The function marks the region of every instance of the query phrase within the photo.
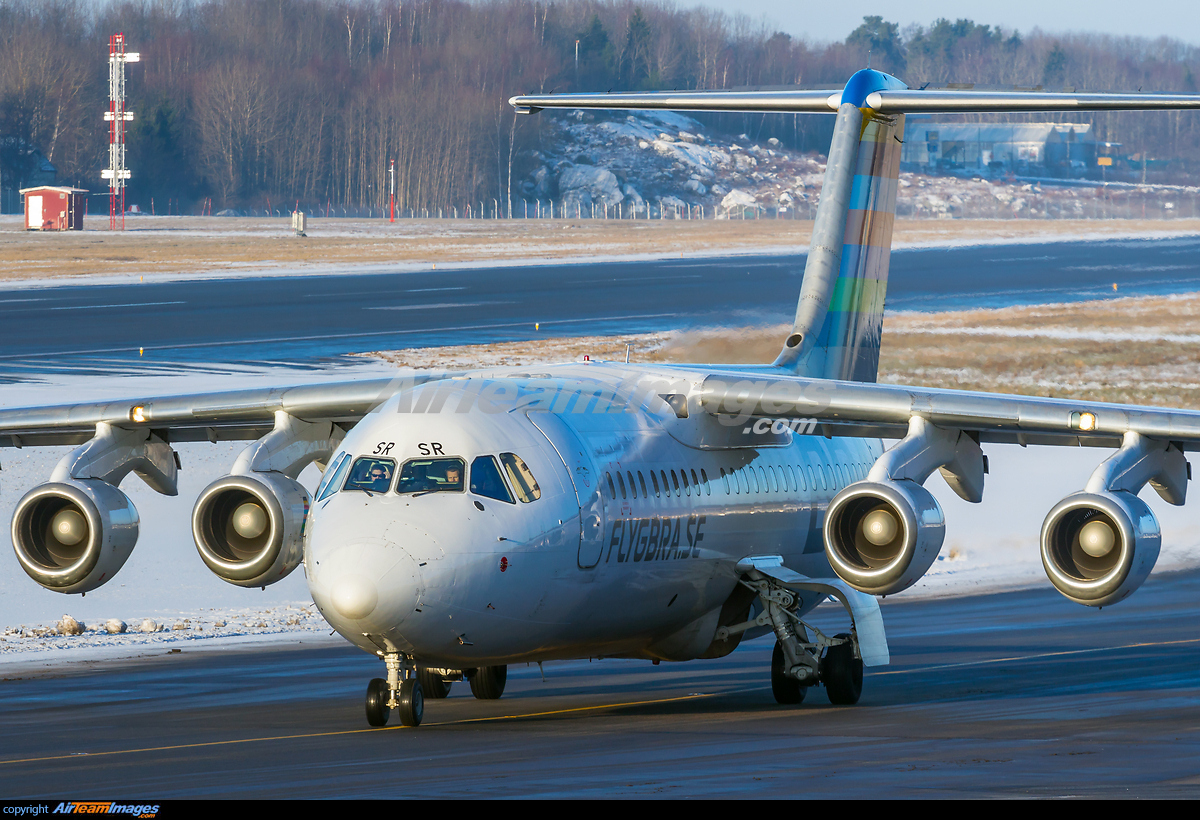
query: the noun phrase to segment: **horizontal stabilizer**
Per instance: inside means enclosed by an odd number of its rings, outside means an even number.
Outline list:
[[[544,108],[593,109],[646,109],[679,111],[798,112],[833,113],[837,110],[842,93],[841,88],[821,90],[723,91],[608,93],[589,93],[513,96],[509,102],[520,113],[534,113]]]
[[[973,91],[937,89],[929,90],[905,89],[872,92],[862,101],[861,107],[879,113],[936,113],[1051,112],[1200,109],[1200,95],[1193,94],[1048,92],[1042,91]],[[842,89],[828,90],[719,91],[620,93],[592,93],[514,96],[509,101],[519,113],[532,113],[545,108],[704,111],[811,113],[836,113],[841,102],[845,102]]]

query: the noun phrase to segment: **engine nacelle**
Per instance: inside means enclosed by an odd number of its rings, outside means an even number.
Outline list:
[[[932,495],[920,485],[910,480],[893,481],[864,481],[850,485],[837,494],[828,508],[824,525],[825,552],[833,570],[844,581],[860,591],[875,595],[892,594],[906,589],[922,577],[936,559],[944,540],[945,524],[942,510]]]
[[[64,593],[86,593],[109,581],[124,564],[135,546],[139,532],[139,516],[130,499],[116,487],[97,479],[71,479],[66,481],[46,483],[32,489],[18,503],[12,522],[12,541],[20,564],[30,577],[47,589]]]
[[[1106,606],[1124,599],[1139,587],[1153,568],[1160,551],[1161,537],[1158,522],[1149,507],[1132,493],[1119,491],[1094,493],[1080,492],[1067,497],[1054,506],[1045,519],[1041,533],[1041,554],[1044,567],[1052,584],[1071,601],[1090,606]]]
[[[303,533],[310,502],[308,491],[297,482],[279,473],[263,472],[250,475],[230,475],[213,482],[200,495],[193,510],[192,525],[194,539],[202,560],[217,576],[230,583],[245,587],[265,586],[281,580],[301,563],[303,555]]]

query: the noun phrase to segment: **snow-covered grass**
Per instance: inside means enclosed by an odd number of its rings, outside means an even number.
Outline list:
[[[0,216],[0,285],[5,289],[67,285],[256,276],[336,275],[343,273],[394,273],[471,268],[501,268],[584,260],[593,262],[805,253],[810,239],[811,222],[806,219],[660,220],[555,219],[551,220],[423,220],[396,222],[344,219],[312,220],[308,238],[290,237],[286,220],[264,218],[141,217],[137,227],[118,234],[90,227],[83,232],[47,233],[21,231],[20,217]],[[897,249],[1036,243],[1066,241],[1136,240],[1200,234],[1200,219],[1054,219],[899,219],[895,223],[892,246]]]

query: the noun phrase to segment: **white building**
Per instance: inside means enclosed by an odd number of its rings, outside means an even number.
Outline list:
[[[1050,123],[937,123],[920,120],[913,122],[907,124],[901,162],[915,164],[922,170],[963,168],[1017,170],[1032,167],[1060,175],[1081,175],[1084,169],[1094,166],[1098,148],[1092,133],[1092,124]]]

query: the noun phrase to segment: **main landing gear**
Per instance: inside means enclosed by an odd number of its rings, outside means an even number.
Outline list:
[[[499,699],[503,693],[507,678],[507,666],[503,665],[456,670],[415,666],[411,659],[396,653],[382,654],[387,668],[388,679],[375,678],[368,684],[365,701],[367,723],[375,728],[387,725],[392,709],[398,710],[401,725],[415,727],[421,723],[425,698],[440,699],[446,698],[455,680],[467,679],[473,695],[478,699],[489,700]]]
[[[777,637],[771,664],[771,687],[776,701],[781,704],[801,704],[811,686],[823,685],[830,702],[835,705],[852,705],[857,703],[862,693],[863,666],[856,633],[843,633],[830,637],[815,627],[801,621],[796,612],[798,600],[795,592],[768,578],[740,582],[756,592],[763,607],[761,614],[751,621],[718,630],[716,638],[722,639],[758,626],[771,626]],[[816,638],[810,640],[809,629]]]

